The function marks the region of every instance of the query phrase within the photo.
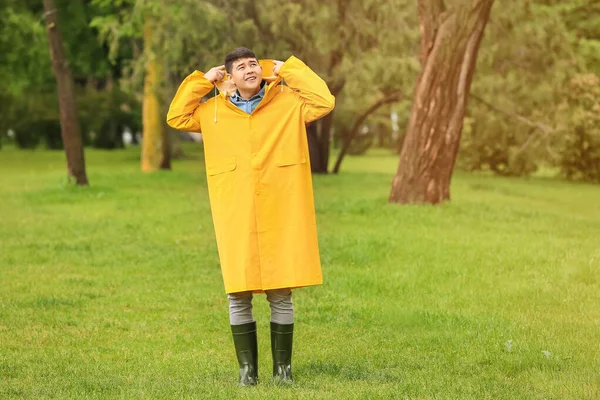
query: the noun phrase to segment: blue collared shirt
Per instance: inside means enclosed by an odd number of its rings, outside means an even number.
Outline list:
[[[260,103],[264,96],[265,92],[265,86],[264,82],[261,88],[258,93],[251,97],[250,99],[246,100],[241,97],[237,91],[234,95],[230,97],[231,102],[243,111],[247,113],[247,114],[251,114],[259,103]]]

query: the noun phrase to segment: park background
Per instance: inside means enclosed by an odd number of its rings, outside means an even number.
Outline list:
[[[600,2],[595,0],[432,0],[298,1],[3,0],[0,12],[0,398],[231,398],[590,399],[600,398],[600,270]],[[286,59],[295,54],[323,77],[336,97],[336,110],[307,128],[325,285],[295,291],[297,323],[294,357],[295,385],[280,387],[269,380],[270,358],[267,301],[255,301],[259,332],[261,385],[249,390],[235,387],[237,373],[206,187],[201,135],[171,131],[165,125],[166,110],[181,80],[191,72],[222,64],[225,53],[241,44],[253,49],[260,58]]]

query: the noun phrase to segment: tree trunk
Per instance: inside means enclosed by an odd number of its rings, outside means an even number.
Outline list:
[[[321,149],[319,143],[318,125],[318,121],[315,121],[307,125],[307,135],[309,151],[309,155],[311,168],[312,173],[327,173],[327,165],[326,160],[323,160],[323,156],[321,154]]]
[[[450,199],[450,182],[458,151],[464,116],[479,48],[494,0],[471,0],[453,8],[445,9],[444,0],[419,0],[419,13],[422,36],[421,43],[421,72],[416,83],[412,108],[407,132],[401,152],[399,166],[393,181],[389,201],[399,203],[426,203],[437,204]]]
[[[145,22],[144,27],[144,49],[146,60],[146,68],[144,82],[143,115],[143,136],[141,166],[143,172],[148,172],[160,169],[170,169],[170,155],[168,139],[165,124],[164,114],[161,109],[160,96],[160,80],[163,76],[163,67],[161,61],[158,57],[153,48],[153,41],[154,35],[152,21],[149,17]]]
[[[182,141],[178,131],[171,128],[167,127],[167,135],[169,143],[170,153],[170,159],[180,159],[185,157],[185,153],[182,146]]]
[[[331,131],[333,124],[333,110],[331,113],[320,119],[311,123],[307,126],[307,130],[310,160],[311,164],[311,172],[315,173],[328,174],[328,164],[330,152],[330,143]]]
[[[332,110],[329,114],[319,120],[315,121],[308,125],[307,129],[308,141],[311,164],[311,172],[316,173],[327,174],[329,161],[331,141],[331,131],[333,127],[333,117],[335,110]],[[327,83],[333,96],[337,96],[346,84],[344,79]],[[332,63],[331,71],[332,70],[339,60]]]
[[[330,153],[331,143],[331,134],[333,126],[333,117],[334,111],[331,111],[330,113],[318,121],[320,126],[319,133],[319,138],[318,142],[322,159],[321,165],[323,166],[321,173],[328,173],[328,169]]]
[[[78,118],[73,88],[73,80],[71,70],[68,61],[65,57],[56,6],[54,0],[43,0],[45,19],[53,70],[57,84],[60,113],[61,134],[66,155],[68,172],[69,177],[74,177],[77,185],[87,185],[88,181],[86,176],[84,152],[81,135],[81,130]]]

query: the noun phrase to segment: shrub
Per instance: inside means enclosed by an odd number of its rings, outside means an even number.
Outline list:
[[[562,175],[569,179],[596,182],[600,183],[600,78],[594,74],[581,74],[573,77],[569,83],[569,90],[565,102],[561,105],[560,110],[564,118],[561,154],[559,165]]]

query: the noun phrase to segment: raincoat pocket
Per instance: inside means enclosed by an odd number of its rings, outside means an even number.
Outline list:
[[[303,155],[296,155],[298,156],[288,157],[282,157],[281,159],[277,160],[276,161],[276,166],[280,167],[284,167],[289,166],[300,164],[305,164],[306,162],[306,157]]]
[[[235,157],[228,157],[224,158],[208,163],[207,161],[206,169],[207,175],[212,176],[221,174],[232,171],[236,169],[236,161]]]

